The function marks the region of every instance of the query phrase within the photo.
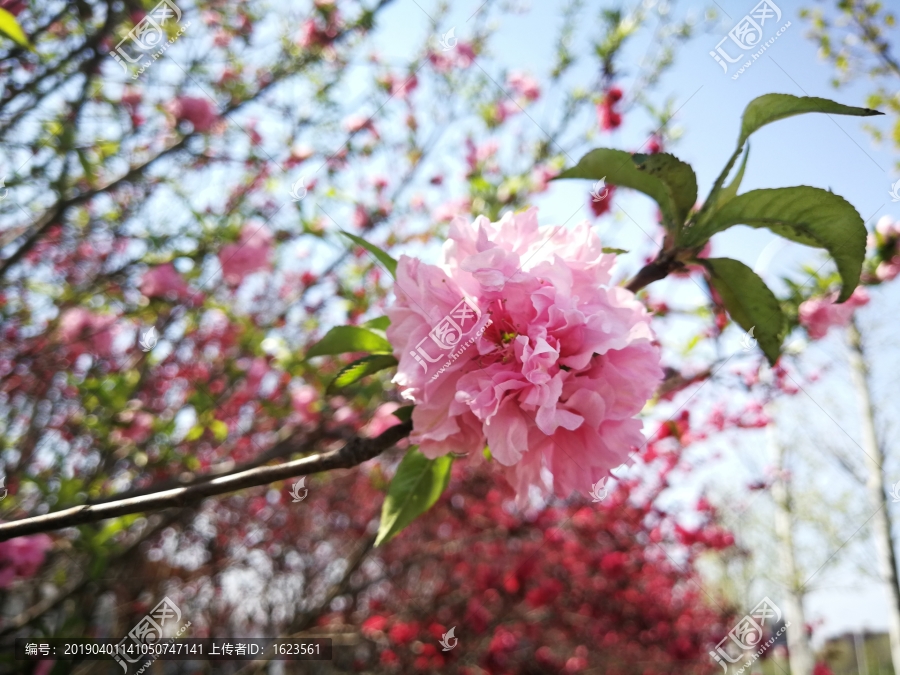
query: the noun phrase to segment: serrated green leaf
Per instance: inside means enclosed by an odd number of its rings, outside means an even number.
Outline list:
[[[687,215],[697,202],[697,182],[695,174],[691,166],[673,155],[666,153],[657,153],[653,154],[636,154],[632,156],[639,170],[657,178],[667,186],[677,211],[680,226],[686,219]]]
[[[364,357],[355,361],[341,369],[327,388],[326,393],[333,394],[339,390],[354,383],[367,376],[398,364],[397,359],[390,354],[378,354]]]
[[[318,342],[309,349],[306,355],[307,359],[318,356],[339,354],[351,352],[381,353],[386,354],[392,352],[392,347],[386,339],[367,329],[354,326],[338,326],[333,328]]]
[[[867,233],[863,220],[854,207],[841,197],[825,190],[806,186],[755,190],[735,197],[708,217],[706,221],[686,231],[683,242],[687,246],[700,246],[714,234],[737,224],[742,224],[757,228],[764,227],[785,238],[802,244],[826,249],[835,261],[842,280],[842,289],[838,301],[842,302],[848,298],[858,284],[865,254]]]
[[[772,365],[777,360],[785,333],[786,321],[777,298],[758,275],[749,267],[738,261],[726,258],[708,258],[697,260],[708,270],[711,284],[721,298],[725,308],[733,320],[746,331],[754,330],[754,337]]]
[[[597,180],[605,179],[608,183],[637,190],[653,198],[660,207],[667,225],[669,228],[680,226],[683,221],[679,219],[679,211],[670,189],[660,178],[645,171],[640,170],[631,154],[623,151],[603,148],[590,151],[582,157],[576,165],[557,176],[552,180],[579,178]]]
[[[389,540],[397,534],[417,517],[428,510],[437,500],[448,484],[453,460],[449,454],[432,460],[427,458],[417,449],[413,448],[406,455],[401,462],[392,480],[382,508],[381,520],[375,546],[379,546]]]
[[[339,232],[371,253],[388,271],[396,279],[396,273],[397,261],[385,252],[379,248],[359,237],[342,230]]]
[[[713,210],[720,208],[730,201],[736,196],[744,175],[749,155],[750,147],[748,144],[744,153],[743,159],[738,171],[733,180],[729,185],[724,187],[717,193]]]
[[[4,34],[18,44],[28,49],[33,50],[23,30],[12,13],[4,9],[0,8],[0,33]]]
[[[390,321],[389,317],[385,316],[381,316],[370,320],[363,323],[362,326],[366,328],[377,330],[386,331],[390,325]]]
[[[884,114],[875,110],[844,105],[828,99],[813,97],[799,97],[787,94],[767,94],[756,98],[747,105],[742,116],[741,133],[738,144],[740,148],[750,135],[763,126],[770,123],[796,115],[808,113],[824,113],[857,116],[871,116]]]

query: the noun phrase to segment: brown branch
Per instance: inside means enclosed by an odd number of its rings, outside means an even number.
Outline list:
[[[643,267],[628,283],[625,287],[632,292],[636,293],[651,283],[658,281],[666,277],[670,273],[682,267],[682,263],[676,260],[672,251],[663,251],[652,261]]]
[[[413,424],[409,421],[390,428],[374,439],[356,437],[337,450],[311,456],[269,467],[261,467],[218,478],[199,484],[96,505],[83,505],[43,515],[0,524],[0,541],[26,535],[74,526],[129,514],[190,505],[209,497],[300,476],[343,468],[351,468],[377,456],[410,434]]]

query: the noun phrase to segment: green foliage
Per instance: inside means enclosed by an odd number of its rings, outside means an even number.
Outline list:
[[[675,229],[683,223],[681,204],[687,199],[683,196],[675,197],[671,184],[663,180],[658,164],[649,165],[657,170],[656,174],[641,168],[641,163],[646,163],[644,155],[633,155],[624,151],[603,148],[592,150],[580,159],[576,166],[563,172],[554,179],[583,178],[594,180],[605,179],[608,183],[637,190],[651,197],[658,203],[663,214],[667,229]],[[689,166],[669,155],[673,161],[665,175],[671,183],[685,184],[690,182],[684,177],[684,168],[675,168],[681,165],[693,174]],[[696,179],[694,179],[694,188],[696,193]]]
[[[417,517],[429,509],[437,500],[448,484],[452,465],[452,457],[448,455],[432,460],[428,459],[414,447],[409,451],[401,462],[391,483],[383,505],[379,530],[375,544],[379,546],[392,538]]]
[[[342,368],[328,387],[326,393],[334,394],[341,389],[358,381],[367,376],[398,364],[397,359],[390,354],[375,354],[361,358]]]
[[[324,337],[307,351],[306,359],[318,356],[339,354],[351,352],[366,352],[372,354],[390,354],[392,350],[390,343],[383,337],[367,329],[354,326],[335,326]]]
[[[341,230],[341,234],[348,238],[371,253],[387,270],[395,278],[396,274],[397,261],[385,252],[379,248],[359,237],[350,233]]]
[[[700,261],[708,271],[710,284],[720,296],[725,307],[732,319],[746,331],[754,330],[754,336],[770,363],[774,364],[778,358],[785,331],[786,323],[778,300],[774,294],[751,268],[738,261],[726,258],[708,258]]]
[[[573,167],[562,173],[558,178],[606,179],[609,183],[638,190],[651,197],[660,205],[666,229],[674,235],[660,255],[662,260],[686,262],[692,260],[703,265],[708,273],[710,284],[717,291],[733,320],[747,331],[753,329],[759,345],[772,364],[777,360],[789,321],[774,294],[754,272],[740,262],[727,259],[696,260],[695,255],[713,235],[737,224],[766,228],[786,239],[826,250],[835,262],[842,281],[838,302],[846,301],[858,285],[865,256],[867,231],[859,213],[843,198],[828,191],[808,186],[755,190],[738,196],[749,155],[749,146],[743,150],[750,135],[769,123],[804,113],[825,113],[867,117],[883,114],[872,109],[847,106],[827,99],[768,93],[751,101],[743,113],[737,148],[716,180],[702,208],[691,216],[697,196],[696,177],[690,166],[673,156],[665,154],[646,155],[601,148],[590,151]],[[726,188],[723,184],[743,151],[743,160],[732,182]]]
[[[841,197],[825,190],[806,186],[756,190],[737,196],[711,215],[705,223],[687,231],[682,243],[688,246],[698,245],[706,241],[714,234],[737,224],[743,224],[753,227],[765,227],[782,237],[802,244],[826,249],[835,261],[842,279],[842,290],[838,301],[842,302],[848,298],[858,284],[865,254],[867,233],[863,220],[853,206]]]
[[[5,9],[0,8],[0,32],[8,37],[21,46],[33,50],[26,36],[17,21],[14,15]]]

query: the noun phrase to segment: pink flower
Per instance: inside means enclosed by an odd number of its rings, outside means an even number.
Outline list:
[[[662,378],[659,350],[650,327],[650,316],[631,292],[610,283],[614,255],[603,254],[600,241],[585,222],[571,230],[538,226],[535,208],[519,214],[507,214],[495,224],[480,216],[472,223],[461,217],[452,221],[442,264],[432,265],[401,255],[395,284],[396,304],[386,311],[392,322],[387,332],[400,366],[394,379],[403,397],[415,403],[411,440],[431,459],[449,452],[479,453],[486,443],[524,503],[530,485],[544,488],[540,472],[546,467],[554,477],[554,491],[562,496],[575,489],[587,493],[593,484],[645,443],[638,414]]]
[[[110,356],[112,352],[112,344],[117,332],[115,325],[116,317],[111,315],[100,315],[81,307],[73,307],[65,311],[60,318],[58,333],[60,341],[68,345],[74,354],[80,354],[88,351],[102,357]]]
[[[531,178],[534,192],[541,192],[546,191],[550,180],[560,173],[559,171],[546,165],[536,165],[532,171]]]
[[[379,135],[373,123],[371,118],[360,115],[351,115],[343,121],[343,126],[346,131],[351,134],[355,134],[363,130],[369,130],[377,140]]]
[[[452,199],[437,207],[434,211],[433,216],[436,221],[447,221],[451,220],[455,217],[467,213],[471,206],[471,202],[467,197]]]
[[[190,300],[194,295],[181,276],[170,262],[153,268],[144,274],[140,284],[140,292],[148,298],[160,297],[172,300]]]
[[[393,414],[401,405],[395,402],[387,402],[379,406],[375,411],[371,419],[364,429],[364,435],[368,437],[376,437],[389,428],[400,423],[400,420]]]
[[[16,578],[29,578],[35,575],[44,562],[46,551],[52,547],[52,540],[45,533],[36,535],[20,537],[0,543],[0,588],[8,588]]]
[[[900,237],[900,222],[895,222],[891,216],[884,215],[876,224],[876,231],[886,240],[897,237]]]
[[[238,242],[224,246],[221,250],[218,257],[222,266],[223,275],[227,283],[234,286],[239,285],[248,274],[268,268],[273,250],[272,246],[273,234],[264,226],[249,224],[244,226]]]
[[[319,395],[316,389],[309,385],[304,384],[291,390],[291,406],[305,424],[317,424],[320,418],[320,415],[317,409],[316,404],[319,399]]]
[[[507,78],[507,83],[515,95],[521,96],[530,101],[536,100],[540,95],[540,88],[538,82],[532,77],[520,71],[512,71]]]
[[[880,281],[890,281],[900,275],[900,257],[896,257],[889,261],[884,261],[880,262],[876,269],[875,274]]]
[[[835,304],[834,301],[837,297],[837,293],[833,293],[826,298],[812,298],[801,303],[799,310],[799,322],[806,328],[810,338],[814,340],[823,338],[832,326],[847,326],[855,309],[868,303],[870,296],[864,287],[858,286],[848,300],[841,304]]]
[[[180,96],[168,105],[168,111],[179,121],[189,121],[196,132],[203,133],[209,131],[219,119],[214,107],[210,100],[205,97]]]

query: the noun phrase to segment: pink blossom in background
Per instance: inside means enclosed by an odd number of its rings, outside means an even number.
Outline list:
[[[881,281],[890,281],[900,275],[900,256],[898,256],[889,261],[882,261],[877,267],[875,273],[876,277]]]
[[[540,472],[546,467],[553,476],[555,493],[565,496],[574,489],[587,494],[593,484],[644,444],[641,420],[634,419],[661,381],[660,354],[650,327],[650,316],[634,294],[612,283],[611,270],[616,256],[602,253],[602,244],[586,222],[570,230],[538,225],[536,208],[517,214],[508,213],[496,224],[480,216],[472,223],[460,216],[452,222],[441,265],[432,265],[401,255],[395,285],[396,303],[386,311],[392,322],[387,332],[400,366],[394,379],[404,398],[415,403],[411,440],[431,459],[449,452],[480,453],[486,443],[524,504],[530,485],[545,489]],[[479,310],[480,318],[470,318],[457,345],[472,341],[454,361],[448,357],[457,347],[444,349],[428,335],[465,299]]]
[[[243,227],[238,242],[224,246],[218,255],[224,277],[227,283],[234,286],[239,285],[248,274],[265,269],[269,267],[273,251],[272,243],[274,239],[271,231],[263,225],[249,224]]]
[[[185,120],[191,123],[195,131],[202,133],[209,131],[219,119],[213,104],[207,97],[200,97],[180,96],[168,105],[168,111],[179,121]]]
[[[309,385],[304,384],[296,387],[291,390],[291,406],[305,424],[317,424],[320,418],[320,415],[316,407],[317,401],[320,399],[319,394],[315,388]]]
[[[864,287],[858,286],[848,300],[841,304],[835,304],[837,293],[832,294],[825,298],[812,298],[801,303],[799,310],[799,323],[805,327],[811,339],[816,340],[825,336],[832,326],[848,326],[855,309],[868,303],[869,299],[868,291]]]
[[[33,577],[44,563],[46,553],[52,546],[52,540],[45,534],[36,534],[38,535],[19,537],[0,543],[0,588],[7,588],[17,579],[23,579]]]
[[[515,95],[521,96],[530,101],[536,100],[540,95],[540,87],[536,79],[529,75],[520,71],[512,71],[507,78],[507,83],[509,87]]]
[[[106,357],[112,354],[112,345],[117,331],[116,316],[98,314],[81,307],[74,307],[64,311],[60,318],[58,329],[58,335],[61,342],[69,345],[74,354],[80,354],[88,351],[101,357]]]
[[[140,292],[148,298],[165,298],[171,300],[186,300],[192,298],[193,293],[171,263],[167,263],[153,268],[146,272],[142,278],[140,285]]]
[[[559,174],[559,170],[550,167],[546,165],[536,165],[532,171],[531,178],[534,192],[542,192],[547,190],[550,180]]]
[[[399,419],[394,416],[394,412],[401,407],[399,403],[393,402],[387,402],[380,405],[375,411],[372,417],[364,429],[363,434],[370,438],[378,436],[389,428],[401,423]]]
[[[373,123],[371,118],[361,115],[351,115],[343,121],[343,128],[349,133],[354,134],[364,130],[370,131],[376,139],[380,137]]]
[[[434,219],[438,221],[447,221],[451,220],[455,217],[467,213],[471,207],[471,203],[470,199],[465,197],[450,200],[442,204],[435,209],[433,213]]]
[[[900,222],[894,221],[892,217],[886,215],[878,220],[875,230],[885,239],[900,238]]]

